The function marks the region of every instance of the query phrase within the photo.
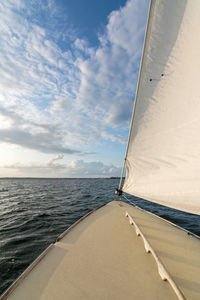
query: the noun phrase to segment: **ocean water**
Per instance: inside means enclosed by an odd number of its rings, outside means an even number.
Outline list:
[[[115,198],[114,191],[118,184],[120,179],[0,179],[0,294],[4,292],[8,287],[47,246],[56,240],[59,235],[82,216],[97,207],[114,199]],[[130,201],[135,203],[135,204],[171,221],[176,224],[200,236],[200,217],[166,208],[132,196],[126,195]]]

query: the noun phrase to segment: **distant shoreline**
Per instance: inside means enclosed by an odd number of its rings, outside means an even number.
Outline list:
[[[61,178],[55,177],[0,177],[0,180],[11,179],[31,179],[35,180],[39,179],[43,180],[41,179],[47,180],[45,179],[52,180],[50,179],[54,180],[65,179],[69,180],[82,179],[86,180],[89,179],[120,179],[120,177],[73,177],[75,178],[69,177],[59,177]],[[124,176],[123,179],[125,178]]]

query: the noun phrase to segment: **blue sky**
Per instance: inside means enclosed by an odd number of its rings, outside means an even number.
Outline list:
[[[100,177],[119,176],[125,152],[141,54],[148,7],[148,0],[114,0],[110,1],[86,0],[27,0],[3,0],[0,4],[0,26],[1,30],[0,45],[0,171],[0,177],[10,176],[25,177]]]

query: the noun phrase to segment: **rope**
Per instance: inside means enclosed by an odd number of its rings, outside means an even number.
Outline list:
[[[129,200],[123,193],[122,195],[131,205],[135,206],[137,205],[133,202],[130,201],[132,200]]]

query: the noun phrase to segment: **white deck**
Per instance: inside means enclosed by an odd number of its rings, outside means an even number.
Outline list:
[[[132,216],[174,280],[187,299],[200,299],[200,240],[175,227],[159,218],[124,203],[114,201],[95,211],[76,225],[58,242],[53,246],[33,269],[27,274],[23,280],[19,280],[16,288],[9,294],[8,299],[29,300],[43,299],[47,300],[68,299],[99,299],[104,300],[153,299],[169,300],[178,299],[169,283],[161,280],[158,272],[156,263],[152,255],[145,252],[143,240],[136,235],[134,227],[130,225],[128,220],[125,216],[126,211]]]

